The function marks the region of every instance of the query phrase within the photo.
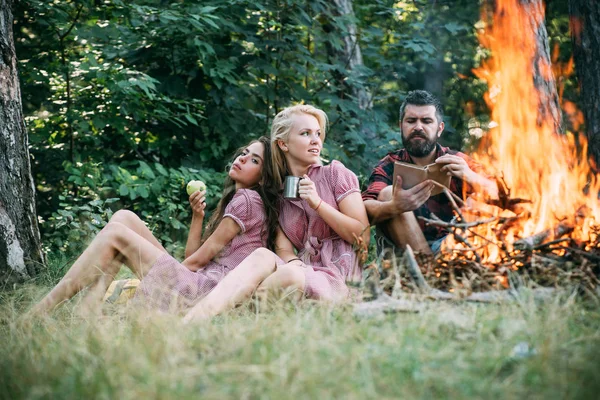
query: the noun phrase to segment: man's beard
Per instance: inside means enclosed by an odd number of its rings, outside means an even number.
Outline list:
[[[409,155],[413,157],[419,158],[427,156],[436,148],[437,140],[437,136],[433,141],[426,137],[425,133],[422,134],[418,133],[414,133],[408,138],[402,137],[404,146]],[[411,140],[416,137],[419,137],[423,140]]]

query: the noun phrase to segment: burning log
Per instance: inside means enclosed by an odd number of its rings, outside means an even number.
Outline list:
[[[548,239],[555,238],[559,238],[573,231],[574,227],[570,225],[566,224],[558,224],[555,228],[547,229],[534,235],[521,239],[517,240],[513,245],[516,250],[527,250],[531,251],[537,246],[543,243]]]

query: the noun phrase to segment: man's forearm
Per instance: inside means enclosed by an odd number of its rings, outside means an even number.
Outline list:
[[[369,219],[371,225],[375,225],[385,221],[397,215],[398,215],[398,211],[395,207],[392,201],[366,200],[365,199],[364,203]]]
[[[469,183],[474,186],[476,190],[481,190],[485,191],[489,198],[496,199],[498,198],[498,188],[496,182],[474,172],[474,175]]]

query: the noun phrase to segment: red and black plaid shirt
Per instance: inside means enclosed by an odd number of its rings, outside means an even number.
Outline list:
[[[399,161],[414,164],[413,160],[405,149],[401,149],[390,153],[380,161],[371,173],[366,190],[362,192],[362,196],[363,200],[376,200],[381,190],[392,184],[394,165],[395,161]],[[422,206],[413,211],[416,217],[422,216],[429,219],[432,212],[442,220],[448,222],[454,217],[453,209],[446,195],[443,193],[430,197]],[[427,241],[431,242],[443,237],[448,234],[448,230],[442,227],[428,226],[420,219],[417,219]],[[436,153],[436,158],[446,154],[457,155],[465,159],[473,171],[478,172],[481,170],[480,166],[472,159],[465,154],[437,144]],[[467,184],[465,188],[466,192],[463,195],[463,180],[452,177],[449,188],[454,193],[463,198],[472,192],[472,187]]]

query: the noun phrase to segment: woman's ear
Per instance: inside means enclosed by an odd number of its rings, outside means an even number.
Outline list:
[[[284,141],[280,139],[278,139],[277,142],[278,147],[283,151],[286,152],[288,151],[288,148]]]

